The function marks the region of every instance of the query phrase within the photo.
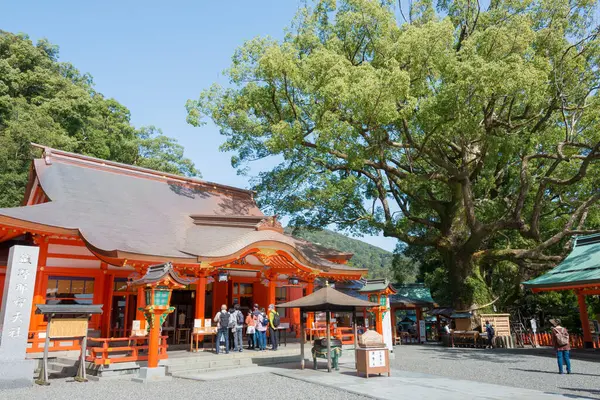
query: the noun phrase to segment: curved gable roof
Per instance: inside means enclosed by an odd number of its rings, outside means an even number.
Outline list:
[[[119,252],[161,257],[185,258],[193,262],[199,258],[224,257],[261,242],[276,242],[294,249],[309,263],[328,269],[351,269],[351,267],[330,262],[322,256],[323,249],[314,247],[311,243],[293,238],[273,230],[257,230],[255,226],[244,222],[266,218],[257,206],[250,191],[128,166],[64,152],[46,149],[45,158],[34,160],[34,170],[45,193],[50,201],[38,205],[0,209],[0,216],[41,225],[77,231],[91,248],[98,253],[114,256]],[[209,225],[197,221],[199,215],[208,217]],[[225,222],[221,225],[215,224],[220,218]],[[226,220],[234,220],[239,222],[233,225]]]

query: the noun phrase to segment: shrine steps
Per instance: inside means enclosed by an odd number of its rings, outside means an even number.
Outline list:
[[[188,371],[192,371],[196,372],[207,371],[222,368],[224,369],[229,368],[235,368],[251,366],[253,364],[251,358],[225,358],[213,360],[208,360],[188,358],[183,362],[175,363],[171,362],[166,367],[167,374],[176,375],[174,374],[184,373]]]
[[[239,353],[222,354],[218,355],[210,353],[202,354],[183,354],[178,356],[170,357],[166,364],[167,373],[175,377],[185,378],[191,375],[197,376],[199,374],[242,368],[249,369],[261,366],[294,362],[299,362],[300,358],[299,352],[297,348],[291,348],[289,349],[281,349],[276,352],[268,351],[264,352],[246,351]]]

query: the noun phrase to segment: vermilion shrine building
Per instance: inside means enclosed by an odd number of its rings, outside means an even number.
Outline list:
[[[43,147],[43,158],[33,160],[23,206],[0,210],[0,265],[5,265],[9,247],[15,244],[39,245],[40,252],[33,304],[104,304],[102,316],[93,316],[90,326],[101,337],[120,337],[128,335],[133,321],[144,319],[138,308],[144,305],[141,290],[131,290],[126,283],[142,275],[150,265],[171,261],[182,276],[197,277],[196,283],[173,293],[171,304],[177,308],[164,325],[166,333],[184,317],[189,327],[195,319],[211,318],[222,304],[232,305],[238,303],[245,308],[257,302],[261,307],[293,300],[312,292],[316,277],[337,281],[360,279],[368,271],[345,265],[353,254],[343,253],[288,236],[274,217],[266,216],[257,207],[251,191],[126,165]],[[46,329],[43,316],[31,314],[30,337]],[[299,312],[281,309],[282,320],[293,327],[299,325]],[[5,268],[0,268],[0,291],[4,286]],[[220,281],[226,275],[228,280]]]

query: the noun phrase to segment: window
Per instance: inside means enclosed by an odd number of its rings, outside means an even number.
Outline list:
[[[94,285],[94,278],[65,277],[51,276],[48,279],[48,286],[46,292],[46,304],[85,304],[89,305],[93,303]]]

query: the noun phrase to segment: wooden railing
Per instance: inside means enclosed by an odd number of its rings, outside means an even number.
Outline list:
[[[536,333],[535,335],[537,342],[537,346],[553,346],[553,341],[552,334],[548,333]],[[569,334],[570,347],[576,349],[584,348],[584,343],[583,336],[575,334]],[[523,344],[530,345],[533,338],[533,334],[525,334],[522,336]],[[593,336],[593,348],[597,349],[600,348],[600,344],[597,336]]]
[[[341,341],[343,345],[353,345],[354,343],[354,337],[353,328],[347,327],[340,327],[336,328],[334,336]]]
[[[144,361],[148,360],[147,349],[148,351],[147,337],[141,337],[136,336],[132,337],[112,338],[88,338],[88,355],[85,361],[92,362],[96,365],[106,365],[123,362],[127,362]],[[159,352],[158,359],[168,359],[167,350],[167,336],[161,336],[161,342],[159,345]],[[146,350],[144,354],[139,353]]]
[[[81,348],[79,339],[50,339],[49,344],[48,352],[65,351],[70,351],[75,350],[80,351]],[[46,332],[44,331],[40,331],[36,332],[29,332],[28,346],[26,349],[26,353],[40,353],[44,351],[45,343],[45,337],[40,337],[40,333],[44,336]]]

